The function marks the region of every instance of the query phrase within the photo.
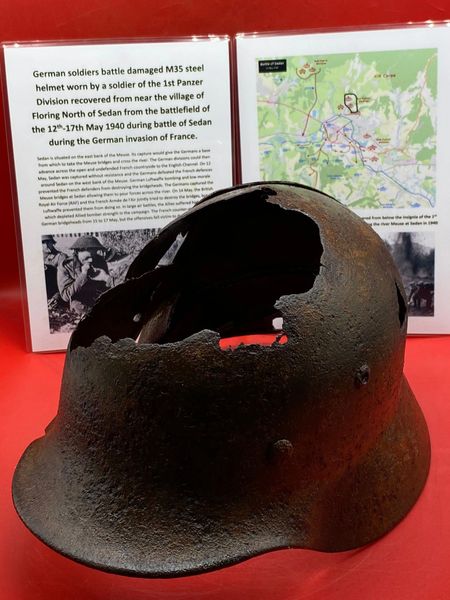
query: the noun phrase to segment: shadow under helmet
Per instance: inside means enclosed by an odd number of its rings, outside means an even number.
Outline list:
[[[73,333],[67,354],[58,413],[43,437],[30,444],[18,465],[13,482],[14,503],[23,521],[45,544],[78,561],[110,572],[147,577],[170,577],[199,573],[229,565],[275,548],[298,547],[330,552],[352,549],[377,539],[393,527],[412,507],[424,485],[429,467],[430,451],[426,422],[402,372],[407,321],[405,295],[399,274],[384,243],[366,223],[329,196],[300,185],[266,181],[214,193],[160,231],[133,262],[124,283],[105,293]],[[220,338],[272,332],[274,341],[269,345],[248,344],[226,349]]]

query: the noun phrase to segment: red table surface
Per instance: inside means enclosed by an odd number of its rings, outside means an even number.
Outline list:
[[[424,491],[414,508],[396,528],[377,542],[355,551],[333,554],[302,550],[287,550],[272,552],[226,569],[198,576],[169,580],[145,580],[113,575],[87,568],[57,554],[35,538],[20,521],[13,508],[10,489],[14,467],[27,445],[42,433],[57,410],[60,382],[64,359],[64,354],[33,354],[25,352],[21,309],[17,294],[0,295],[0,547],[0,598],[10,600],[137,600],[141,599],[264,600],[347,600],[352,599],[375,600],[446,600],[450,598],[450,404],[449,400],[450,368],[450,337],[409,338],[407,344],[405,372],[427,418],[432,442],[431,471]]]

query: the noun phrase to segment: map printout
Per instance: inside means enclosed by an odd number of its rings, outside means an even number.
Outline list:
[[[258,77],[258,126],[261,173],[264,179],[299,181],[333,195],[352,208],[429,208],[435,206],[437,49],[417,49],[409,52],[389,51],[292,57],[287,58],[286,72],[265,72],[264,62],[260,66]]]
[[[332,196],[365,219],[384,240],[398,266],[408,299],[409,333],[450,333],[450,266],[449,262],[450,204],[450,117],[446,107],[450,106],[450,29],[444,25],[289,35],[242,35],[237,37],[237,52],[242,181],[293,181],[318,189]]]

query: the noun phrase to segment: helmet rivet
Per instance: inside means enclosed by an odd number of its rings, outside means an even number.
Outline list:
[[[368,365],[367,364],[363,364],[357,371],[355,375],[355,383],[357,387],[364,386],[362,385],[367,385],[370,375],[370,369]]]
[[[281,439],[272,444],[272,456],[276,461],[280,460],[284,460],[291,457],[294,451],[294,447],[290,441],[286,439]]]

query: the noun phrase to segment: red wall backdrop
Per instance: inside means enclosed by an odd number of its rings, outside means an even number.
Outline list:
[[[279,2],[272,0],[210,0],[203,2],[199,0],[43,0],[1,0],[0,5],[0,41],[60,40],[123,37],[183,36],[194,34],[233,34],[244,31],[266,31],[348,26],[360,26],[372,24],[403,23],[409,21],[441,20],[450,19],[450,0],[305,0],[301,2],[294,0],[286,0]],[[5,126],[2,118],[0,129],[0,233],[3,249],[7,249],[0,269],[0,288],[15,288],[19,285],[15,230],[13,218]]]

